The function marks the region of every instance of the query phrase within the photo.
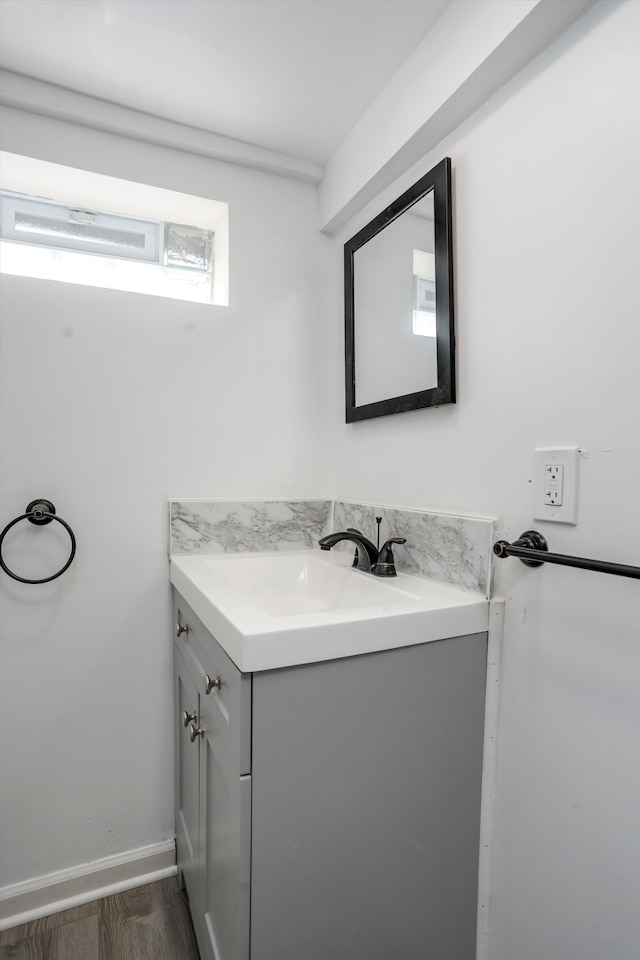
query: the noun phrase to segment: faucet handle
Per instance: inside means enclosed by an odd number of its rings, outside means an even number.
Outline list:
[[[380,550],[377,563],[373,566],[372,573],[377,576],[385,577],[396,576],[395,562],[392,548],[394,544],[402,544],[406,543],[406,538],[393,537],[389,539],[385,542]]]

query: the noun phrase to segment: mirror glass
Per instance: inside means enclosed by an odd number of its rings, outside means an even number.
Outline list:
[[[345,290],[347,422],[423,407],[455,402],[454,374],[451,246],[450,161],[446,159],[400,197],[345,245]]]

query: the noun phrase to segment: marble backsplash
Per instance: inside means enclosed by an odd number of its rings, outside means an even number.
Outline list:
[[[341,501],[318,500],[226,501],[194,500],[171,500],[170,505],[170,555],[175,556],[203,553],[255,552],[260,551],[314,549],[320,537],[331,531],[355,527],[375,543],[377,535],[376,517],[381,517],[380,544],[393,535],[406,538],[406,544],[393,547],[398,570],[414,575],[433,578],[489,595],[492,548],[496,524],[492,519],[445,514]],[[343,549],[352,550],[346,543]]]
[[[171,500],[170,505],[170,555],[175,556],[203,553],[230,553],[275,550],[301,550],[316,547],[319,538],[330,531],[331,500],[271,501],[239,501]]]
[[[407,542],[403,545],[393,545],[397,569],[409,574],[440,580],[489,595],[494,521],[490,519],[442,514],[384,506],[366,505],[339,501],[334,504],[333,527],[337,530],[352,527],[358,529],[375,542],[377,537],[376,517],[382,517],[380,528],[380,544],[390,537],[405,537]]]

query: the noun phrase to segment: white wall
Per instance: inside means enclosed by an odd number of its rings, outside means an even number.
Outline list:
[[[341,227],[369,201],[467,119],[494,93],[580,16],[595,0],[456,0],[447,6],[434,25],[354,126],[328,162],[319,189],[320,224],[328,233]],[[24,91],[33,103],[35,91]]]
[[[327,496],[499,516],[509,538],[531,525],[530,470],[534,446],[577,443],[583,450],[578,527],[539,524],[556,550],[638,564],[640,554],[638,340],[638,3],[598,4],[560,41],[385,194],[391,200],[446,154],[453,158],[459,403],[348,426],[343,424],[342,242],[385,204],[374,203],[335,239],[333,328],[327,337],[323,315],[324,241],[312,229],[314,199],[309,187],[8,112],[4,122],[4,149],[226,200],[231,204],[231,304],[230,311],[5,277],[3,311],[3,522],[38,494],[52,499],[79,535],[78,560],[60,582],[36,589],[2,579],[2,788],[4,884],[169,836],[172,830],[170,681],[164,503],[168,497]],[[639,767],[638,658],[639,593],[635,582],[555,567],[529,570],[512,559],[497,569],[497,592],[507,598],[491,960],[637,960]],[[336,429],[327,437],[327,413]]]
[[[530,477],[535,446],[576,445],[583,449],[578,527],[536,522],[554,550],[633,564],[640,563],[639,221],[639,3],[598,4],[560,40],[335,237],[334,276],[341,277],[341,243],[446,154],[452,157],[459,403],[345,426],[336,384],[334,460],[337,497],[429,509],[474,512],[499,517],[509,539],[532,526]],[[488,957],[495,960],[637,960],[640,948],[640,715],[640,587],[636,581],[550,566],[533,571],[510,559],[497,568],[497,593],[507,598],[504,674],[498,766],[493,922]],[[334,368],[341,362],[341,290],[335,289]]]
[[[316,189],[308,185],[7,110],[3,115],[3,146],[7,151],[230,202],[230,308],[214,307],[112,291],[4,276],[2,280],[2,527],[38,495],[51,499],[78,536],[77,558],[64,577],[48,585],[26,586],[1,576],[2,641],[1,742],[2,886],[12,884],[169,838],[173,835],[172,702],[167,538],[169,497],[249,498],[326,496],[329,482],[325,460],[327,418],[322,404],[327,356],[323,302],[330,241],[316,231]],[[15,569],[27,572],[40,549],[52,559],[65,553],[64,539],[56,546],[51,524],[36,541],[25,530],[6,553]]]

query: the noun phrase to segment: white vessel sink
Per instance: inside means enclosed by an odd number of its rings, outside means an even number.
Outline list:
[[[352,568],[352,555],[336,551],[317,551],[246,554],[204,555],[174,558],[171,563],[171,581],[241,671],[254,671],[337,658],[484,631],[488,623],[488,603],[482,596],[445,584],[399,573],[396,578],[379,578]]]

